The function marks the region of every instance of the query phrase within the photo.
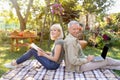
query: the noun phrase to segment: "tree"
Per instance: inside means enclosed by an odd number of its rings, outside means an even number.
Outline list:
[[[10,0],[12,3],[15,9],[20,23],[20,27],[21,31],[25,30],[26,29],[26,25],[28,17],[30,13],[30,7],[32,6],[33,2],[33,0],[29,0],[28,7],[27,5],[26,15],[25,13],[24,18],[22,15],[20,11],[20,8],[17,2],[17,0]]]
[[[67,23],[71,20],[75,20],[73,19],[79,18],[79,13],[80,11],[77,7],[78,3],[77,5],[77,0],[66,0],[62,2],[62,3],[64,10],[64,15],[62,15],[63,21],[63,22]],[[72,5],[72,6],[71,7],[71,5]]]
[[[82,12],[82,14],[86,15],[86,27],[89,26],[88,21],[89,21],[88,18],[89,14],[94,14],[92,13],[97,14],[104,13],[110,6],[114,4],[113,0],[79,0],[81,4],[80,5],[80,9]]]

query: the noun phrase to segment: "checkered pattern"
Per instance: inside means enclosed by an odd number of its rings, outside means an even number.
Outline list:
[[[3,75],[0,79],[1,80],[119,80],[115,74],[110,70],[106,69],[102,70],[103,69],[98,69],[90,71],[85,72],[83,73],[67,72],[65,70],[64,60],[61,64],[60,67],[56,70],[48,70],[43,67],[37,60],[29,60],[25,62],[20,65],[15,69],[9,71]]]

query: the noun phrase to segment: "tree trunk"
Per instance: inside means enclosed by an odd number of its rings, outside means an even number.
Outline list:
[[[47,0],[46,3],[47,5],[45,11],[45,16],[43,24],[41,31],[40,40],[40,47],[42,44],[43,38],[45,25],[46,23],[47,18],[49,10],[48,7],[49,3],[50,5],[50,0]]]
[[[10,0],[12,3],[15,9],[20,23],[20,27],[21,31],[25,30],[26,29],[26,25],[28,17],[30,13],[30,7],[32,6],[33,0],[29,0],[29,2],[28,7],[26,11],[25,17],[24,19],[20,12],[19,10],[20,10],[19,6],[18,5],[17,0]]]
[[[90,15],[86,14],[86,24],[85,29],[88,30],[89,30],[88,18],[88,16]]]
[[[61,15],[59,15],[60,20],[59,18],[59,20],[63,31],[64,39],[65,37],[65,35],[63,26],[62,22],[63,24],[63,19]]]
[[[19,19],[20,25],[20,30],[23,31],[26,29],[26,22],[24,20],[20,21]]]

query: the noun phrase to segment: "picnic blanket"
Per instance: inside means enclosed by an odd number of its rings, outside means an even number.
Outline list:
[[[113,70],[105,69],[98,69],[94,70],[81,73],[70,72],[66,72],[65,70],[65,66],[64,61],[61,63],[60,67],[56,70],[48,70],[43,67],[37,60],[29,60],[25,62],[18,66],[16,69],[12,69],[4,74],[2,76],[0,79],[1,80],[119,80],[117,75],[116,75],[111,71]]]

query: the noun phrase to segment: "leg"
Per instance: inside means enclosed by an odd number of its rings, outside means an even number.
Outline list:
[[[107,56],[108,64],[109,62],[108,66],[103,67],[103,68],[107,68],[111,69],[120,70],[120,60],[115,59],[108,57]]]
[[[17,64],[19,64],[27,60],[31,57],[33,56],[47,69],[51,69],[49,70],[57,69],[59,66],[59,64],[55,63],[57,62],[52,61],[47,58],[42,56],[38,56],[37,51],[35,49],[31,49],[27,52],[25,53],[27,54],[25,54],[18,59],[16,60]]]
[[[80,69],[81,69],[82,72],[92,70],[99,68],[104,68],[115,69],[120,70],[120,60],[118,60],[107,57],[104,61],[96,62],[90,62],[82,65]]]
[[[12,68],[13,69],[17,67],[17,64],[19,64],[27,60],[33,56],[33,54],[37,54],[37,51],[33,49],[28,50],[24,55],[23,55],[15,61],[10,62],[12,63],[7,63],[3,65],[7,68]],[[34,51],[34,52],[33,53],[33,51]]]
[[[28,51],[18,59],[15,61],[14,62],[5,64],[4,66],[8,68],[16,68],[16,65],[21,63],[27,60],[33,56],[47,69],[52,70],[54,70],[58,68],[60,64],[57,63],[48,59],[48,58],[42,56],[38,56],[37,51],[36,50],[32,48],[33,49],[31,49]]]
[[[37,55],[36,50],[32,50],[32,55],[43,65],[46,69],[53,70],[58,68],[60,64],[57,63],[48,59],[48,58],[42,56],[38,56],[38,53]]]
[[[31,49],[26,52],[26,53],[16,60],[16,63],[19,64],[29,59],[34,55],[32,54],[37,54],[37,51],[33,49]]]
[[[99,68],[106,66],[107,66],[107,60],[103,60],[105,61],[95,62],[91,62],[84,64],[80,67],[80,69],[82,72],[87,71],[93,70]]]
[[[108,62],[108,66],[120,66],[120,60],[115,59],[108,57],[106,58]]]
[[[50,70],[54,70],[58,68],[60,64],[57,63],[48,59],[48,58],[42,56],[34,55],[34,56],[46,69]]]

